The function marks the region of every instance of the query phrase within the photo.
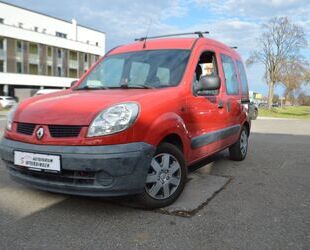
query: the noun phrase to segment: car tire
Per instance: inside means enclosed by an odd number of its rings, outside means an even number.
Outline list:
[[[245,159],[247,154],[248,148],[248,137],[249,133],[246,127],[243,127],[240,133],[240,135],[237,142],[231,146],[229,147],[229,151],[230,159],[236,161],[241,161]]]
[[[258,110],[256,109],[254,109],[253,114],[252,120],[256,120],[258,116]]]
[[[179,197],[183,190],[187,179],[187,170],[183,154],[178,147],[172,144],[168,143],[162,143],[157,149],[152,159],[151,165],[148,172],[143,193],[137,196],[138,206],[148,209],[152,209],[159,208],[167,206],[171,204]]]

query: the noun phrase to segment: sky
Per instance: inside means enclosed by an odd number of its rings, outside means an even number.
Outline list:
[[[135,38],[147,35],[152,35],[198,31],[210,31],[209,37],[225,43],[230,46],[237,46],[238,50],[244,61],[249,57],[250,53],[257,45],[257,39],[261,33],[261,25],[273,17],[287,16],[293,22],[303,27],[308,41],[308,47],[301,52],[310,61],[310,0],[304,0],[210,0],[158,0],[154,1],[146,0],[133,0],[129,1],[123,0],[43,0],[7,0],[7,2],[67,20],[76,19],[78,23],[106,32],[107,41],[107,50],[116,46],[132,42]],[[266,95],[268,91],[264,78],[264,69],[262,65],[256,64],[247,68],[250,90]],[[284,88],[278,85],[275,92],[281,96]],[[305,89],[310,93],[310,86]]]

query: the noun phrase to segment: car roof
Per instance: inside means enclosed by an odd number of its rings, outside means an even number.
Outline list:
[[[191,50],[194,45],[198,45],[202,44],[214,46],[226,51],[230,54],[234,55],[238,58],[241,58],[236,51],[223,43],[213,39],[202,37],[204,38],[167,38],[151,39],[144,41],[138,41],[130,44],[117,47],[110,52],[109,55],[138,51],[147,50],[171,49],[178,49]],[[145,48],[143,47],[145,42]]]

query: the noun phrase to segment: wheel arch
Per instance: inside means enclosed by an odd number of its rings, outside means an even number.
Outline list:
[[[247,121],[245,121],[242,126],[243,128],[244,126],[247,130],[247,133],[249,137],[250,135],[250,131],[251,127],[249,122]]]

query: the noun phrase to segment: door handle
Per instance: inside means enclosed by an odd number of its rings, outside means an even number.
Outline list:
[[[224,108],[224,105],[222,101],[220,100],[218,104],[218,108],[220,109]]]

